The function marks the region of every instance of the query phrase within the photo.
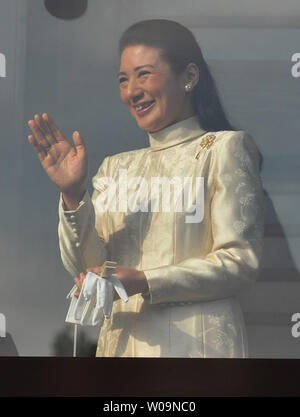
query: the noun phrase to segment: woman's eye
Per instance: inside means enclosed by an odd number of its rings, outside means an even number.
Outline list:
[[[149,71],[141,71],[139,74],[139,76],[143,76],[144,75],[149,74]]]
[[[139,77],[146,75],[151,73],[148,71],[141,71],[138,75],[138,77]],[[119,79],[119,83],[121,84],[129,80],[125,77],[120,77]]]

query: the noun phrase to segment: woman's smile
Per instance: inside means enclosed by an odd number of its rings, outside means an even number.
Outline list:
[[[147,113],[152,109],[155,104],[155,100],[151,100],[153,101],[149,101],[141,103],[140,103],[137,105],[135,105],[136,113],[140,116],[146,115],[144,114]]]

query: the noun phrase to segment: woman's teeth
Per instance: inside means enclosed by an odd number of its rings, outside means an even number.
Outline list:
[[[150,101],[152,102],[145,103],[144,105],[140,105],[136,106],[136,110],[139,111],[148,107],[154,103],[154,101]]]

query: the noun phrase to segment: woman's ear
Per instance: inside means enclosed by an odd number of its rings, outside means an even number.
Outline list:
[[[191,92],[198,82],[199,80],[199,70],[198,66],[194,63],[189,63],[186,68],[183,75],[184,88],[186,92]]]

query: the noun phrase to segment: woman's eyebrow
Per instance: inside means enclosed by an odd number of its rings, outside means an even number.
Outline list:
[[[146,65],[139,66],[135,68],[134,67],[134,71],[137,71],[144,67],[148,67],[146,66],[154,68],[154,66],[150,64],[144,64]],[[126,73],[124,72],[120,72],[116,75],[118,76],[122,75],[126,75]]]

